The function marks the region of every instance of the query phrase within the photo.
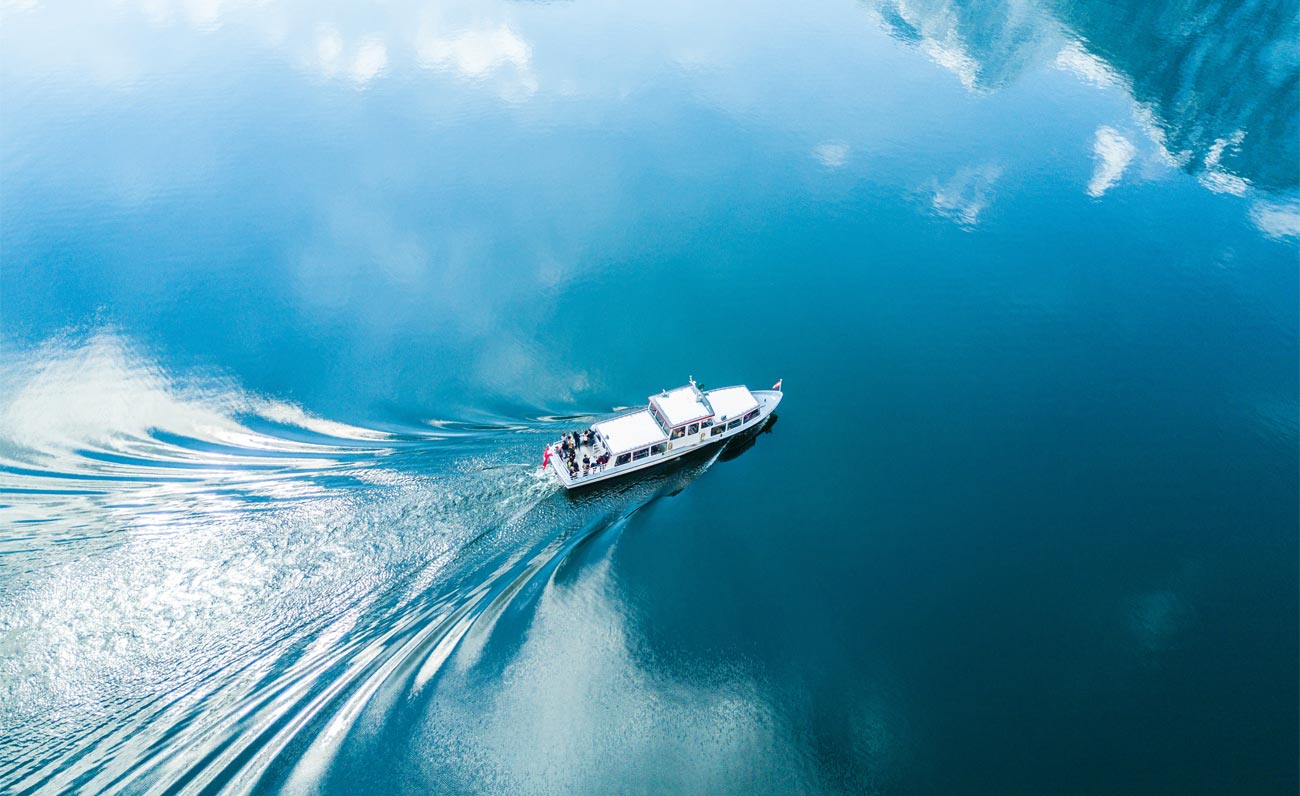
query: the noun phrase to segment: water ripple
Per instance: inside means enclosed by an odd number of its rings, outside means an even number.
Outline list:
[[[14,794],[85,792],[124,793],[307,792],[320,782],[345,742],[370,732],[434,689],[450,659],[462,670],[500,663],[486,648],[521,644],[521,627],[562,566],[588,540],[617,532],[631,514],[657,496],[679,490],[714,461],[699,459],[655,476],[570,497],[530,463],[540,442],[573,418],[443,420],[395,430],[369,429],[313,417],[300,409],[248,395],[235,387],[183,385],[111,333],[58,341],[3,367],[15,388],[0,406],[0,570],[0,726],[0,781]]]

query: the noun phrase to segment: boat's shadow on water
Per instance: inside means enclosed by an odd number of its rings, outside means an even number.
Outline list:
[[[762,425],[737,435],[718,446],[708,446],[701,450],[691,452],[657,467],[629,474],[620,478],[577,486],[564,493],[566,498],[580,505],[620,496],[635,490],[641,491],[648,485],[659,485],[647,503],[660,497],[674,496],[709,469],[714,462],[731,462],[754,448],[760,436],[772,433],[780,415],[774,412]]]
[[[760,436],[771,433],[774,429],[779,417],[777,413],[773,412],[766,423],[756,428],[735,437],[729,442],[717,456],[718,461],[727,462],[737,459],[756,445]]]

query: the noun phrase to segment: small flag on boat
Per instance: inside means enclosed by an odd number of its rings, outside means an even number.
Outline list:
[[[773,386],[772,389],[777,391],[781,391],[783,379],[779,379]]]

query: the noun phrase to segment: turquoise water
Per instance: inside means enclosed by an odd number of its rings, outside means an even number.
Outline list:
[[[1300,7],[1283,2],[963,2],[604,6],[588,2],[381,5],[167,2],[66,6],[34,2],[6,5],[0,26],[0,793],[490,793],[1293,794],[1297,789],[1297,483],[1300,214]],[[745,443],[624,484],[569,496],[537,470],[547,441],[694,376],[707,386],[786,384],[778,421]]]

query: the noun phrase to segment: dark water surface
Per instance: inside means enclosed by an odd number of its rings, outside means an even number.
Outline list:
[[[0,793],[486,793],[1295,794],[1297,787],[1298,256],[1300,252],[1300,12],[1296,2],[1018,0],[745,5],[538,3],[332,5],[160,1],[75,6],[27,1],[4,7],[0,33]],[[768,434],[651,477],[570,497],[536,470],[547,440],[694,375],[708,386],[785,382],[786,398]]]

